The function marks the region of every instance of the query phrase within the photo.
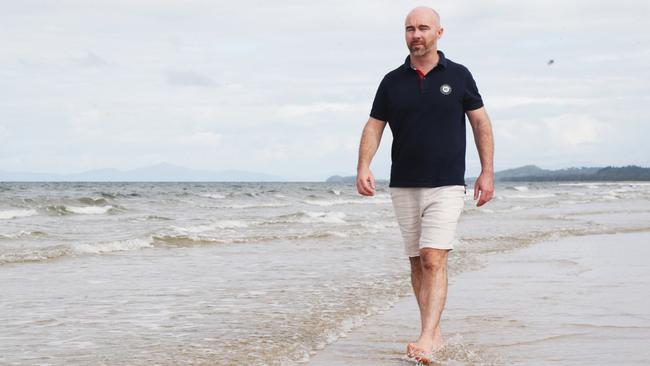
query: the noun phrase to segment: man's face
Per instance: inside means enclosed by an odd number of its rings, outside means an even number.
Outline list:
[[[429,14],[425,13],[416,12],[408,15],[405,24],[405,37],[408,49],[412,55],[417,57],[425,55],[437,48],[437,40],[442,36],[442,29],[436,19]]]

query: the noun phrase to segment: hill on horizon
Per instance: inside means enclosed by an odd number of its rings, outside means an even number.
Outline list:
[[[632,165],[621,167],[573,167],[554,170],[544,169],[534,165],[527,165],[519,167],[495,172],[495,181],[599,181],[608,181],[639,180],[643,181],[650,180],[650,168],[646,168]],[[336,175],[328,178],[326,182],[356,182],[356,176],[342,176]],[[474,181],[477,177],[468,177],[467,180]],[[377,181],[387,181],[384,179],[377,179]]]

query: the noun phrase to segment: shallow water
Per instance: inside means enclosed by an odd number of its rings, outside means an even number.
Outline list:
[[[386,185],[379,185],[377,197],[360,197],[353,186],[324,183],[1,183],[0,190],[0,319],[4,327],[0,335],[0,364],[82,365],[87,364],[259,364],[288,365],[308,361],[313,354],[360,325],[370,316],[386,310],[409,293],[408,270]],[[473,207],[469,186],[459,229],[460,243],[449,260],[452,275],[484,266],[487,256],[551,238],[599,233],[649,230],[650,224],[650,185],[641,182],[577,184],[523,183],[498,185],[495,200],[483,208]]]
[[[650,265],[646,259],[650,254],[650,231],[641,232],[567,237],[535,244],[521,249],[488,255],[486,266],[478,270],[459,273],[450,279],[449,293],[441,325],[445,348],[436,354],[438,365],[646,365],[650,355],[647,342],[650,337],[650,301],[647,296],[650,291]],[[358,366],[371,364],[379,366],[412,365],[405,357],[405,345],[419,335],[419,312],[413,296],[404,298],[386,312],[367,318],[363,325],[312,357],[310,365],[341,365]]]

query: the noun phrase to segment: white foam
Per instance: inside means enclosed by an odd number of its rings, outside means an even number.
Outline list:
[[[307,204],[319,206],[329,206],[341,204],[353,204],[364,203],[359,199],[355,199],[357,200],[303,200],[302,202]]]
[[[514,186],[513,189],[520,192],[525,192],[529,191],[528,187],[526,186]]]
[[[292,205],[288,203],[256,203],[254,204],[242,204],[224,205],[214,206],[215,208],[236,209],[260,208],[273,208],[286,207]]]
[[[558,186],[569,186],[582,187],[586,187],[591,189],[595,189],[599,188],[600,185],[604,185],[617,184],[619,183],[609,182],[598,182],[597,184],[592,182],[586,183],[588,182],[583,182],[585,183],[558,183]]]
[[[347,222],[343,219],[347,216],[344,212],[312,212],[308,211],[304,213],[308,216],[300,219],[299,221],[305,223],[319,222],[344,224]]]
[[[33,234],[35,232],[22,230],[18,232],[10,234],[0,234],[1,239],[2,238],[13,239],[25,236],[29,236]]]
[[[24,217],[36,215],[38,214],[36,210],[32,209],[18,209],[16,210],[6,210],[0,211],[0,219],[11,219],[20,217]]]
[[[66,206],[66,210],[67,210],[74,213],[81,214],[104,214],[114,207],[109,205],[110,206],[83,206],[85,207],[77,206]]]
[[[610,186],[614,185],[618,185],[641,186],[649,186],[650,182],[634,182],[624,181],[622,182],[602,182],[568,183],[559,183],[558,186],[586,186],[592,188],[597,188],[601,185],[606,185]]]
[[[362,221],[361,226],[372,229],[381,230],[386,228],[387,227],[386,225],[379,222],[363,222]]]
[[[557,196],[553,193],[541,193],[537,194],[524,194],[516,195],[518,194],[512,195],[498,195],[502,197],[512,199],[510,198],[521,199],[533,199],[548,198]]]
[[[324,200],[303,200],[302,202],[307,204],[321,206],[328,206],[346,204],[380,204],[391,203],[391,200],[389,196],[384,194],[385,195],[379,195],[367,197],[360,197],[356,199],[346,199]]]
[[[32,249],[25,249],[13,252],[0,253],[0,263],[10,263],[29,262],[42,261],[60,257],[66,255],[69,251],[69,247],[64,245],[56,245],[51,247]]]
[[[242,228],[248,227],[250,225],[244,221],[236,220],[221,220],[208,224],[186,227],[174,226],[170,226],[175,230],[182,233],[202,233],[207,231],[211,231],[219,229]]]
[[[200,195],[203,197],[215,199],[224,199],[226,195],[220,194],[214,193],[216,194],[210,194]]]
[[[333,236],[341,238],[346,238],[350,236],[346,233],[337,231],[332,231],[329,233]]]
[[[128,239],[126,240],[115,241],[104,243],[82,244],[76,244],[72,246],[76,253],[90,253],[95,254],[111,252],[136,250],[153,246],[150,240],[140,239]]]

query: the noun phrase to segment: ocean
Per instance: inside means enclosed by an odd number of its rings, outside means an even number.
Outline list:
[[[65,182],[31,183],[7,182],[0,184],[0,364],[5,365],[289,365],[309,363],[313,357],[411,295],[409,270],[386,183],[379,183],[375,197],[361,197],[352,183],[87,183]],[[589,235],[650,232],[650,182],[544,183],[497,183],[495,199],[483,207],[475,207],[471,185],[467,190],[465,206],[458,229],[459,243],[449,256],[450,278],[486,267],[490,256],[517,250],[548,240]],[[481,346],[459,342],[453,346],[469,351],[451,360],[460,364],[498,364],[500,359],[491,354],[481,358]]]

